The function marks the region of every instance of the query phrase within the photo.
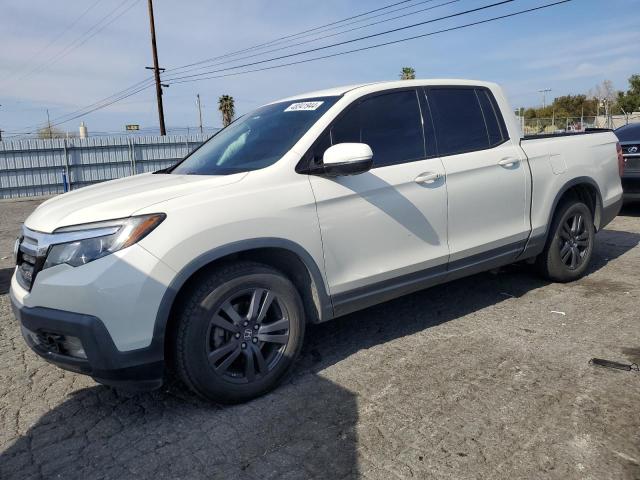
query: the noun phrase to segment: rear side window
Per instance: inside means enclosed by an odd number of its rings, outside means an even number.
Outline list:
[[[348,142],[367,143],[372,148],[374,167],[386,166],[425,158],[425,149],[420,108],[417,95],[415,90],[408,90],[378,95],[364,100],[348,110],[346,114],[338,120],[330,130],[331,145]]]
[[[494,146],[503,142],[505,135],[502,130],[502,126],[492,100],[488,91],[483,89],[478,89],[476,91],[483,113],[484,119],[486,124],[489,143],[489,146]]]
[[[427,89],[427,94],[431,113],[434,121],[439,155],[444,156],[485,149],[492,147],[503,142],[506,136],[498,113],[490,95],[483,89],[447,87]]]

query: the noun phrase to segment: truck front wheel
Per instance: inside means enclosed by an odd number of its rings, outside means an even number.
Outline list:
[[[562,202],[554,216],[544,252],[537,259],[537,266],[544,277],[555,282],[567,282],[575,280],[584,275],[588,267],[593,253],[595,232],[593,222],[593,216],[589,208],[584,203],[574,200]]]
[[[295,287],[284,275],[268,266],[250,262],[242,262],[221,268],[203,279],[199,287],[194,290],[186,301],[180,317],[175,346],[176,369],[183,382],[198,394],[208,399],[224,403],[236,403],[245,401],[263,394],[274,388],[290,370],[301,349],[304,335],[304,312],[300,297]]]

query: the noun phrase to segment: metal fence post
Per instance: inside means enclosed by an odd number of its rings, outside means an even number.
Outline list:
[[[70,173],[69,150],[66,139],[63,139],[64,153],[65,165],[65,169],[66,181],[64,185],[64,191],[67,192],[67,182],[68,184],[68,189],[70,192],[72,183]]]
[[[136,170],[135,149],[135,144],[133,138],[128,138],[128,142],[130,161],[131,175],[136,175],[137,171]]]

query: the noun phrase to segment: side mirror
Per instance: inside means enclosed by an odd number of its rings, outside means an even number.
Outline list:
[[[371,149],[367,144],[359,143],[341,143],[332,146],[325,151],[323,157],[324,174],[332,176],[354,175],[366,172],[372,168],[373,160],[372,162],[373,153]]]

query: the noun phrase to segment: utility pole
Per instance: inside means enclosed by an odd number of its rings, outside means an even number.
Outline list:
[[[0,142],[2,142],[2,135],[3,131],[4,130],[0,129]],[[0,103],[0,107],[2,106]]]
[[[50,120],[49,113],[48,109],[46,109],[47,118],[48,130],[48,136],[50,140],[52,137],[52,129]]]
[[[157,51],[154,18],[152,0],[148,0],[148,5],[150,24],[151,40],[153,59],[153,67],[148,69],[154,70],[154,75],[155,79],[157,100],[160,131],[160,135],[166,135],[163,106],[162,97],[162,87],[160,79],[160,68],[158,62],[158,56]]]
[[[199,126],[201,135],[203,135],[203,129],[202,118],[201,105],[200,96],[198,92],[197,97],[197,101],[196,101],[198,109],[199,115]]]
[[[546,94],[547,92],[551,92],[551,89],[547,88],[548,89],[544,89],[537,91],[540,93],[542,93],[543,97],[543,108],[546,108]]]

